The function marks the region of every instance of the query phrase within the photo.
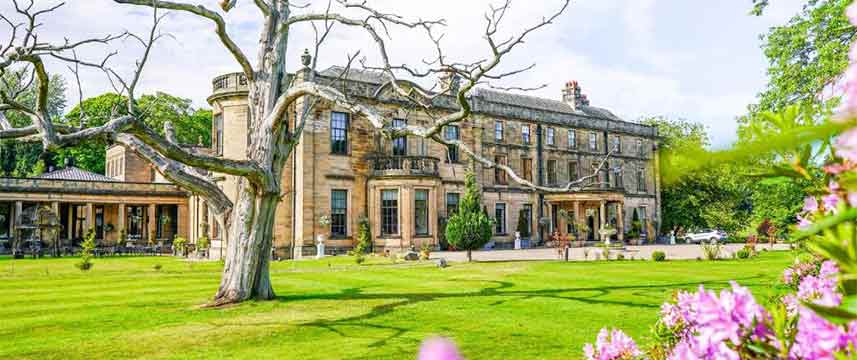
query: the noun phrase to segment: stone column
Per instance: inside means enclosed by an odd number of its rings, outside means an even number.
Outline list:
[[[22,239],[19,238],[18,227],[21,223],[21,216],[23,212],[23,203],[20,201],[16,201],[13,216],[13,231],[12,235],[16,240],[16,242],[20,242]]]
[[[61,221],[61,219],[59,207],[59,202],[56,202],[56,201],[51,203],[51,208],[52,212],[56,215],[56,218],[59,224]],[[58,230],[57,228],[56,237],[54,240],[57,244],[57,248],[58,248],[63,245],[61,241],[61,236],[59,228]]]
[[[409,185],[399,188],[399,194],[400,203],[399,206],[399,220],[400,250],[410,249],[411,246],[414,246],[414,238],[413,240],[414,230],[413,222],[414,218],[413,197],[413,186]]]
[[[154,242],[157,241],[156,234],[156,227],[158,219],[156,217],[156,206],[158,206],[154,204],[150,204],[147,208],[147,215],[146,230],[145,239],[150,240]]]
[[[624,203],[620,201],[616,203],[617,209],[617,230],[618,238],[620,242],[624,242]]]
[[[75,225],[76,204],[68,204],[68,216],[67,237],[70,242],[72,241],[73,236],[73,232]]]
[[[586,234],[582,233],[579,229],[579,225],[582,221],[582,216],[580,206],[580,201],[573,201],[574,220],[575,222],[574,227],[577,232],[577,238],[576,240],[580,241],[585,239]]]
[[[126,211],[125,204],[118,204],[117,217],[117,228],[116,226],[117,237],[120,241],[119,242],[123,247],[127,239],[119,239],[122,235],[123,229],[127,235],[126,222]]]
[[[602,200],[600,202],[599,215],[599,219],[598,230],[602,230],[601,229],[606,223],[606,201]],[[600,232],[595,232],[600,236],[602,241],[604,241],[604,237],[600,235]]]
[[[87,233],[87,235],[90,230],[94,231],[95,223],[94,207],[92,203],[87,203],[86,205],[85,216],[85,228]]]
[[[188,224],[190,219],[187,205],[182,204],[177,206],[177,215],[175,221],[177,221],[177,232],[176,236],[184,237],[190,241],[189,236],[189,228]],[[194,244],[196,239],[193,239]]]

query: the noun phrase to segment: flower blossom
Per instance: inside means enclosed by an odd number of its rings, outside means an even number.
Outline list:
[[[794,345],[790,351],[790,356],[795,359],[814,359],[835,360],[835,353],[846,350],[849,346],[849,343],[855,344],[855,338],[852,331],[855,327],[855,322],[849,323],[849,333],[842,328],[831,323],[819,316],[811,310],[805,307],[801,307],[800,309]]]
[[[837,137],[833,145],[836,156],[847,160],[852,163],[857,162],[857,129],[852,129],[843,133]],[[849,104],[849,109],[853,110],[857,110],[857,70],[855,70],[855,79],[852,80],[853,82],[847,90],[848,91],[847,95]],[[852,65],[852,68],[857,69],[857,65]]]
[[[595,345],[587,344],[583,347],[585,355],[588,360],[608,360],[631,359],[643,355],[632,338],[627,335],[620,330],[616,329],[609,331],[605,328],[598,333]]]
[[[835,194],[831,194],[827,195],[822,198],[822,202],[826,211],[829,212],[835,212],[837,208],[837,207],[841,200],[839,196]]]
[[[808,196],[804,199],[804,203],[803,212],[808,213],[813,213],[817,211],[819,206],[817,199],[813,196]]]
[[[731,288],[722,290],[719,295],[712,291],[706,291],[702,285],[697,292],[692,294],[685,292],[678,294],[677,311],[687,326],[687,331],[670,355],[670,359],[685,359],[689,358],[712,359],[739,359],[739,354],[733,347],[739,345],[747,338],[752,335],[766,336],[768,332],[764,327],[758,327],[760,320],[765,319],[767,315],[763,307],[757,304],[748,289],[740,286],[736,282],[731,282]]]
[[[421,346],[417,359],[420,360],[463,360],[463,358],[460,354],[455,344],[446,338],[438,337],[426,339]]]

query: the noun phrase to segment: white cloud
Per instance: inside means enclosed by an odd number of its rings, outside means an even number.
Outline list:
[[[569,79],[579,79],[594,105],[605,107],[630,120],[646,115],[662,114],[705,122],[711,130],[716,145],[728,144],[734,137],[735,119],[764,84],[764,65],[756,37],[767,25],[781,23],[796,11],[797,0],[776,4],[766,18],[748,18],[744,1],[730,1],[728,5],[740,10],[718,17],[711,28],[695,28],[694,33],[718,34],[724,24],[740,27],[752,41],[729,42],[723,51],[739,53],[756,52],[758,62],[723,64],[707,57],[708,44],[700,43],[689,49],[669,47],[670,40],[686,40],[686,35],[672,23],[683,16],[716,16],[712,14],[680,14],[664,13],[682,0],[607,0],[601,1],[578,1],[554,24],[536,33],[506,59],[504,69],[512,69],[535,62],[537,68],[512,80],[517,85],[527,86],[548,83],[548,87],[535,94],[558,100],[562,84]],[[155,49],[143,78],[142,92],[164,91],[193,99],[198,106],[204,106],[214,75],[237,70],[237,66],[213,35],[210,22],[181,13],[171,13],[161,29],[175,36],[163,40]],[[392,9],[409,18],[447,18],[444,42],[447,55],[455,60],[470,61],[485,57],[489,50],[481,36],[484,26],[483,15],[490,1],[437,0],[427,1],[375,0],[369,4],[381,9]],[[144,34],[151,22],[151,11],[139,7],[118,5],[108,0],[72,0],[46,22],[43,29],[46,40],[79,39],[127,30]],[[378,59],[372,40],[359,30],[338,26],[320,55],[321,67],[344,62],[346,53],[359,51],[371,61]],[[257,11],[249,0],[243,0],[235,10],[225,15],[232,35],[250,57],[254,59],[259,27]],[[417,30],[394,30],[389,45],[394,62],[415,64],[434,55],[431,45]],[[506,17],[503,30],[507,36],[537,21],[558,7],[560,1],[517,0]],[[94,60],[111,50],[120,50],[120,55],[111,61],[123,74],[129,74],[141,49],[132,41],[123,41],[109,48],[95,47],[81,55]],[[294,30],[288,56],[294,69],[303,48],[307,47],[312,36],[311,27],[301,26]],[[112,89],[101,73],[89,71],[84,74],[85,96],[93,96]],[[718,83],[732,83],[741,85],[712,87],[700,77],[719,79]],[[757,68],[751,80],[731,69]],[[327,2],[321,1],[297,12],[323,9]],[[215,9],[219,0],[194,0]],[[61,64],[50,63],[50,70],[67,72]],[[0,12],[9,13],[9,2],[1,2]],[[77,99],[76,89],[69,89],[69,99]],[[39,5],[56,2],[38,0]]]

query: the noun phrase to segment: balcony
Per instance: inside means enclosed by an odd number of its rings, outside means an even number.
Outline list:
[[[210,104],[215,98],[227,96],[233,96],[237,95],[242,96],[246,96],[249,88],[246,76],[242,73],[230,73],[215,77],[212,83],[213,92],[208,99]]]
[[[423,156],[378,156],[369,158],[371,168],[375,177],[400,176],[435,177],[439,177],[439,170],[438,165],[440,161],[438,158]]]

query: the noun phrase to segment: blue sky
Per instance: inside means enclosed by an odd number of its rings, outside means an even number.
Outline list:
[[[506,60],[506,69],[535,62],[536,69],[505,83],[526,86],[546,83],[547,87],[535,93],[540,96],[559,99],[562,85],[569,80],[578,80],[594,106],[606,107],[627,120],[653,115],[685,118],[706,124],[714,147],[725,147],[735,139],[736,117],[742,115],[766,82],[766,63],[760,47],[759,35],[772,26],[783,24],[801,9],[797,0],[778,0],[762,18],[746,15],[751,5],[749,0],[586,0],[576,1],[555,24],[538,32]],[[169,16],[162,30],[175,35],[158,45],[143,79],[143,92],[162,91],[193,99],[198,106],[207,106],[205,99],[210,91],[210,79],[220,73],[235,71],[237,67],[209,30],[211,24],[176,12]],[[454,59],[473,60],[483,57],[488,49],[480,35],[484,25],[482,14],[491,2],[480,0],[369,0],[370,5],[395,11],[405,16],[449,19],[444,44],[448,55]],[[150,13],[131,6],[121,6],[106,0],[72,0],[43,28],[45,39],[80,38],[124,31],[145,32],[150,20]],[[338,27],[319,57],[321,67],[343,63],[346,54],[359,50],[371,63],[376,57],[372,43],[364,33]],[[242,0],[237,9],[226,15],[231,33],[248,54],[253,55],[259,26],[254,8],[249,0]],[[413,64],[430,55],[430,44],[418,33],[395,30],[390,44],[393,61]],[[502,30],[510,34],[537,20],[558,6],[559,1],[516,0]],[[111,61],[120,72],[129,73],[139,50],[132,41],[116,43],[112,47],[122,53]],[[111,89],[101,73],[84,73],[84,96],[93,96]],[[297,28],[290,50],[294,65],[312,33],[307,27]],[[104,53],[107,48],[95,48],[81,54],[92,58]],[[327,2],[323,1],[299,12],[323,9]],[[217,0],[195,0],[214,9]],[[77,89],[69,89],[70,103],[77,101]],[[50,64],[50,69],[63,73],[64,65]],[[0,11],[6,13],[10,6],[5,1],[0,4]]]

